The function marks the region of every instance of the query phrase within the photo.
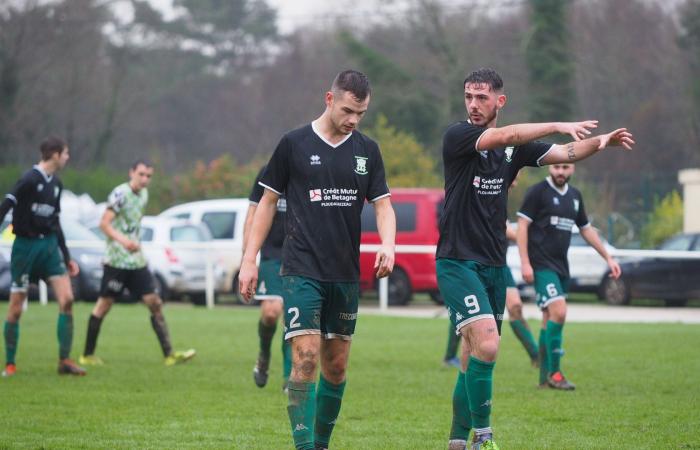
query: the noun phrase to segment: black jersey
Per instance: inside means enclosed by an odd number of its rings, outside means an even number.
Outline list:
[[[274,217],[270,231],[261,249],[261,259],[281,259],[282,255],[282,249],[285,235],[284,230],[284,224],[287,206],[285,195],[281,195],[278,200],[277,205],[277,211]],[[259,183],[266,167],[267,166],[263,166],[257,176],[252,190],[249,197],[249,201],[253,204],[257,205],[260,201],[264,193],[264,189]]]
[[[59,220],[60,202],[63,186],[60,180],[54,175],[46,175],[39,166],[34,166],[20,178],[0,206],[0,223],[9,211],[13,209],[12,224],[14,235],[30,238],[39,238],[52,233],[56,233],[66,264],[70,259]]]
[[[523,166],[536,166],[553,145],[538,142],[486,151],[477,151],[476,144],[486,128],[475,126],[468,122],[459,122],[447,128],[443,140],[443,156],[445,180],[445,206],[440,221],[440,234],[436,257],[476,261],[487,265],[502,266],[506,263],[507,238],[505,232],[508,188]]]
[[[279,194],[285,192],[287,200],[286,229],[281,274],[306,276],[321,281],[344,282],[356,282],[359,278],[359,250],[361,225],[360,218],[365,199],[371,202],[390,195],[386,182],[382,158],[377,143],[355,130],[343,141],[334,145],[328,142],[315,130],[313,125],[307,125],[283,135],[261,179],[262,186]]]
[[[550,269],[565,277],[569,277],[569,270],[567,254],[570,243],[572,226],[576,224],[579,229],[589,225],[581,193],[576,189],[567,184],[562,191],[558,190],[549,177],[528,189],[521,207],[517,215],[531,222],[528,231],[528,253],[533,269]]]

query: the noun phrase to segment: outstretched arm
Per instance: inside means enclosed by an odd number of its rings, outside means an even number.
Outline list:
[[[560,134],[569,135],[577,142],[591,134],[590,130],[596,128],[598,121],[594,120],[588,120],[580,122],[567,122],[533,123],[519,124],[511,125],[499,128],[490,128],[483,132],[477,144],[477,150],[484,150],[502,148],[506,146],[516,146],[525,144],[553,134]]]
[[[377,278],[381,278],[389,275],[393,270],[395,255],[396,220],[394,211],[389,197],[385,197],[373,202],[378,230],[382,244],[380,249],[377,253],[374,266]]]
[[[625,128],[620,128],[609,133],[593,137],[580,141],[571,142],[564,145],[555,145],[544,157],[542,161],[544,165],[570,163],[582,160],[607,147],[614,146],[621,146],[630,151],[635,142],[631,133]]]
[[[596,250],[607,263],[611,271],[610,276],[616,279],[621,275],[621,269],[619,265],[607,251],[594,228],[590,225],[580,229],[580,233],[584,240]]]
[[[247,241],[239,274],[239,290],[244,300],[248,302],[253,298],[257,284],[258,272],[256,264],[256,258],[258,253],[270,230],[275,215],[277,210],[277,202],[280,196],[267,188],[256,209],[249,235]]]

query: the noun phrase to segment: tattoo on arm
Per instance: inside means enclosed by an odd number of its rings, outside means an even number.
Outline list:
[[[576,156],[574,149],[574,143],[572,142],[568,144],[567,145],[567,151],[569,160],[573,160],[577,157]]]

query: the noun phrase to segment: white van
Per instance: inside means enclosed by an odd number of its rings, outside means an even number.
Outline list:
[[[249,205],[249,200],[244,198],[196,201],[174,206],[162,212],[159,216],[185,219],[195,224],[204,223],[209,229],[213,239],[218,245],[219,251],[217,255],[219,259],[225,266],[226,276],[225,283],[226,289],[222,292],[237,292],[238,286],[234,286],[242,257],[243,248],[243,231],[247,212]]]

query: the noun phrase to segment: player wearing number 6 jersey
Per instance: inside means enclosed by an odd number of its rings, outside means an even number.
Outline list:
[[[522,124],[496,128],[498,112],[506,103],[501,77],[492,69],[481,69],[468,75],[464,82],[464,98],[469,120],[451,125],[446,131],[443,140],[443,156],[445,179],[445,206],[440,222],[440,238],[438,243],[436,267],[439,287],[452,322],[463,338],[462,369],[458,377],[453,395],[453,417],[449,449],[465,449],[470,429],[475,429],[471,449],[496,449],[490,422],[492,399],[492,376],[500,339],[500,328],[505,302],[506,280],[506,208],[508,187],[522,167],[569,162],[585,158],[610,145],[616,145],[631,148],[633,136],[624,129],[585,139],[597,122]],[[550,145],[531,141],[556,133],[571,135],[575,141],[565,145]]]
[[[562,163],[549,166],[549,177],[528,189],[519,213],[517,241],[520,253],[523,279],[530,284],[534,281],[537,303],[544,313],[540,335],[540,386],[564,390],[572,390],[576,387],[565,378],[560,369],[560,359],[563,354],[562,333],[567,311],[566,305],[569,277],[567,254],[573,225],[578,227],[581,235],[606,261],[614,278],[618,278],[621,273],[620,266],[607,252],[596,232],[589,224],[581,194],[578,190],[569,185],[568,181],[574,172],[574,164]]]

